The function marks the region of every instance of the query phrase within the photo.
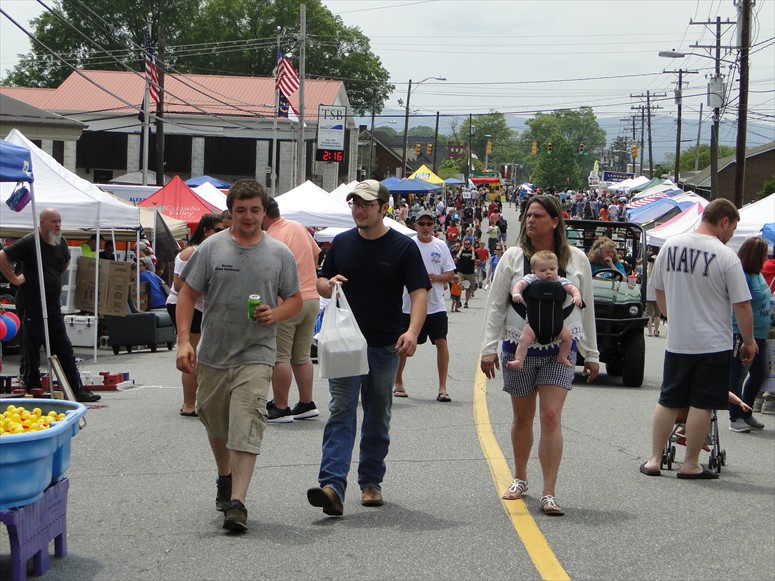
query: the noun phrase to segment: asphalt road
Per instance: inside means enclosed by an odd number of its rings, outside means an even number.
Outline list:
[[[619,380],[602,375],[590,386],[579,379],[568,398],[563,417],[565,448],[557,495],[567,515],[547,518],[539,510],[541,482],[536,449],[529,464],[530,489],[523,502],[501,502],[502,481],[513,467],[509,438],[510,404],[499,379],[486,382],[477,369],[486,292],[479,291],[468,309],[450,316],[449,404],[436,402],[435,349],[425,344],[409,362],[404,379],[410,398],[394,401],[388,470],[383,487],[386,503],[382,508],[361,507],[354,470],[343,518],[329,518],[307,503],[305,489],[316,484],[328,398],[326,381],[316,379],[314,393],[322,415],[315,420],[268,426],[248,497],[249,533],[238,537],[221,530],[222,515],[214,510],[215,466],[200,422],[177,415],[182,395],[172,352],[120,354],[100,350],[99,362],[85,364],[91,371],[128,371],[138,387],[108,394],[87,413],[88,425],[73,439],[68,518],[68,557],[52,560],[46,578],[61,580],[112,579],[531,579],[546,578],[603,579],[775,579],[775,416],[758,416],[767,428],[761,433],[733,434],[722,412],[720,442],[727,452],[727,464],[719,480],[703,482],[678,481],[671,472],[654,479],[639,474],[638,467],[649,452],[650,417],[659,389],[665,338],[647,338],[647,376],[642,388],[623,388]],[[7,533],[0,533],[0,578],[9,578],[10,563]],[[19,358],[5,358],[5,370],[13,369]],[[506,210],[510,225],[517,225],[516,215]]]

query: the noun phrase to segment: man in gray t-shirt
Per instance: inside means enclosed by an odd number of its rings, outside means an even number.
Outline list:
[[[218,469],[216,508],[225,512],[223,527],[236,532],[247,531],[247,510],[244,503],[266,423],[266,402],[276,355],[276,323],[294,316],[301,309],[302,303],[295,260],[290,250],[283,244],[265,235],[261,229],[268,198],[262,186],[253,180],[238,180],[229,190],[227,205],[233,217],[233,224],[230,229],[214,235],[203,242],[189,260],[181,275],[185,283],[179,293],[176,315],[178,330],[177,368],[186,373],[196,372],[198,384],[196,410],[207,431]],[[201,294],[205,295],[202,326],[202,334],[197,353],[190,344],[190,328],[195,300]],[[257,308],[254,321],[248,318],[248,297],[253,294],[261,295],[262,305]]]

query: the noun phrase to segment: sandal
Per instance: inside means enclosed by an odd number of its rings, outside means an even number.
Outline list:
[[[404,387],[396,387],[398,386],[394,387],[393,393],[394,397],[407,398],[408,396],[407,392],[402,388]]]
[[[446,392],[444,393],[438,393],[436,400],[440,402],[451,402],[451,398]]]
[[[504,494],[503,493],[502,499],[507,500],[517,500],[522,498],[522,494],[528,490],[528,486],[527,482],[520,479],[515,478],[510,486]]]
[[[546,495],[541,498],[541,510],[546,514],[550,516],[559,516],[564,515],[564,511],[558,504],[555,498],[550,495]]]

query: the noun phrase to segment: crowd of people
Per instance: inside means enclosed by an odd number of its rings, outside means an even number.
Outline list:
[[[499,369],[513,410],[510,431],[515,470],[503,500],[519,500],[529,489],[528,466],[534,443],[533,423],[539,415],[538,459],[542,473],[540,510],[551,517],[565,514],[556,496],[563,450],[562,411],[573,386],[577,358],[583,357],[583,378],[592,383],[599,373],[592,279],[605,271],[636,275],[647,268],[647,334],[658,337],[663,316],[670,316],[662,386],[652,420],[652,451],[639,470],[649,476],[659,476],[662,450],[678,418],[685,416],[686,459],[678,473],[679,479],[712,479],[718,475],[698,463],[712,409],[729,408],[730,430],[744,432],[763,429],[751,409],[775,414],[775,396],[761,393],[767,371],[766,340],[771,330],[770,296],[775,286],[775,262],[762,238],[747,239],[736,255],[726,246],[740,218],[735,206],[723,199],[708,204],[698,231],[669,240],[658,253],[649,251],[646,265],[631,260],[603,230],[580,247],[569,240],[565,218],[622,220],[626,199],[588,193],[505,190],[503,199],[483,189],[394,201],[386,187],[373,179],[361,182],[346,196],[356,227],[319,247],[308,228],[282,217],[278,206],[254,180],[239,180],[229,189],[225,214],[206,214],[176,258],[169,288],[147,240],[135,246],[140,281],[148,284],[150,308],[166,308],[178,327],[177,365],[183,386],[182,416],[198,418],[205,428],[217,470],[215,508],[224,513],[223,528],[239,533],[248,530],[247,494],[266,424],[315,418],[320,414],[313,400],[313,368],[310,353],[322,306],[336,288],[344,290],[368,348],[368,374],[328,379],[330,411],[323,433],[317,485],[307,489],[308,502],[330,516],[342,516],[352,455],[356,443],[359,400],[362,407],[357,481],[363,507],[382,506],[393,398],[410,397],[405,375],[406,362],[428,338],[436,349],[437,402],[448,402],[448,313],[461,312],[479,292],[486,295],[480,369],[491,380]],[[43,324],[32,239],[27,237],[0,251],[0,271],[15,286],[23,325],[22,375],[28,388],[37,382]],[[58,305],[61,275],[70,259],[57,210],[41,211],[42,258],[48,302],[52,346],[81,402],[100,399],[82,386]],[[507,246],[509,224],[503,214],[503,202],[520,210],[517,243]],[[414,239],[400,235],[382,222],[388,213],[418,233]],[[81,246],[85,255],[114,254],[93,237]],[[235,307],[254,295],[261,298],[252,316]],[[295,378],[299,401],[291,408],[290,391]],[[554,325],[546,326],[543,309],[552,309]],[[539,304],[536,292],[560,294]],[[687,252],[705,257],[699,262],[682,259]],[[13,272],[12,262],[24,263],[23,273]]]

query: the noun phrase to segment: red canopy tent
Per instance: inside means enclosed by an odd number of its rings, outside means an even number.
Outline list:
[[[193,232],[202,216],[208,213],[220,214],[220,211],[209,204],[192,190],[179,176],[174,176],[168,183],[156,192],[138,204],[139,206],[158,209],[162,214],[186,221],[190,231]]]

